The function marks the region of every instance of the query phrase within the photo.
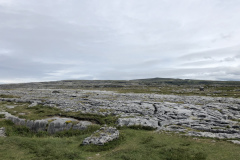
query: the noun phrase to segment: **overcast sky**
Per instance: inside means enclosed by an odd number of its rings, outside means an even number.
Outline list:
[[[8,83],[42,81],[74,79],[131,79],[160,77],[171,78],[196,79],[227,80],[240,80],[240,0],[0,0],[0,83]]]

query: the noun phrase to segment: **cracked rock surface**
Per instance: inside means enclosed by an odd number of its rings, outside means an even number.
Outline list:
[[[29,107],[39,104],[60,108],[65,111],[80,111],[83,113],[90,113],[102,115],[115,115],[120,117],[117,122],[118,126],[143,125],[153,127],[159,130],[179,132],[186,135],[197,136],[223,138],[240,138],[240,99],[220,97],[188,96],[167,95],[153,94],[120,93],[116,93],[111,91],[83,90],[64,89],[18,89],[14,90],[0,90],[0,94],[17,96],[20,98],[0,98],[0,101],[23,102],[27,102],[31,103]]]

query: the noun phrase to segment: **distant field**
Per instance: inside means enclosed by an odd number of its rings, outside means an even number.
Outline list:
[[[216,81],[194,80],[170,79],[166,78],[155,78],[151,79],[144,79],[124,81],[125,80],[90,80],[92,81],[84,80],[72,80],[58,81],[48,82],[30,83],[14,84],[10,84],[0,85],[0,89],[30,88],[41,89],[47,88],[58,89],[78,89],[97,90],[101,90],[116,91],[122,93],[150,93],[163,94],[186,95],[208,96],[217,97],[227,97],[240,98],[240,81]],[[204,87],[204,91],[200,91],[199,87]]]

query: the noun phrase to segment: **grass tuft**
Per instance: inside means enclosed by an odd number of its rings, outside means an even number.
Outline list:
[[[5,114],[0,114],[0,118],[5,118]]]

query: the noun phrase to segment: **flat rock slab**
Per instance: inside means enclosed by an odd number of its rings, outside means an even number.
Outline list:
[[[71,118],[54,117],[50,117],[52,118],[44,119],[50,121],[51,121],[48,126],[48,127],[47,131],[51,134],[53,134],[60,131],[73,129],[76,130],[85,130],[89,125],[93,125],[94,124],[88,121],[81,121]]]
[[[10,105],[6,106],[6,108],[11,109],[17,107],[15,106]]]
[[[139,118],[119,118],[117,122],[118,126],[138,126],[138,125],[150,127],[155,128],[159,127],[158,126],[158,121],[153,119],[138,117]]]
[[[82,143],[84,145],[92,144],[97,145],[103,145],[108,142],[113,141],[115,139],[119,138],[119,132],[116,128],[112,127],[101,127],[100,129],[95,132],[89,137],[85,138]]]
[[[75,122],[79,122],[79,120],[72,118],[63,117],[59,117],[55,116],[56,117],[50,117],[43,120],[54,121],[59,121],[63,122],[70,121]]]
[[[7,117],[12,115],[11,114],[7,112],[0,112],[0,114],[4,114],[6,118]]]
[[[240,145],[240,141],[238,140],[228,140],[231,142],[235,144],[236,144]]]

